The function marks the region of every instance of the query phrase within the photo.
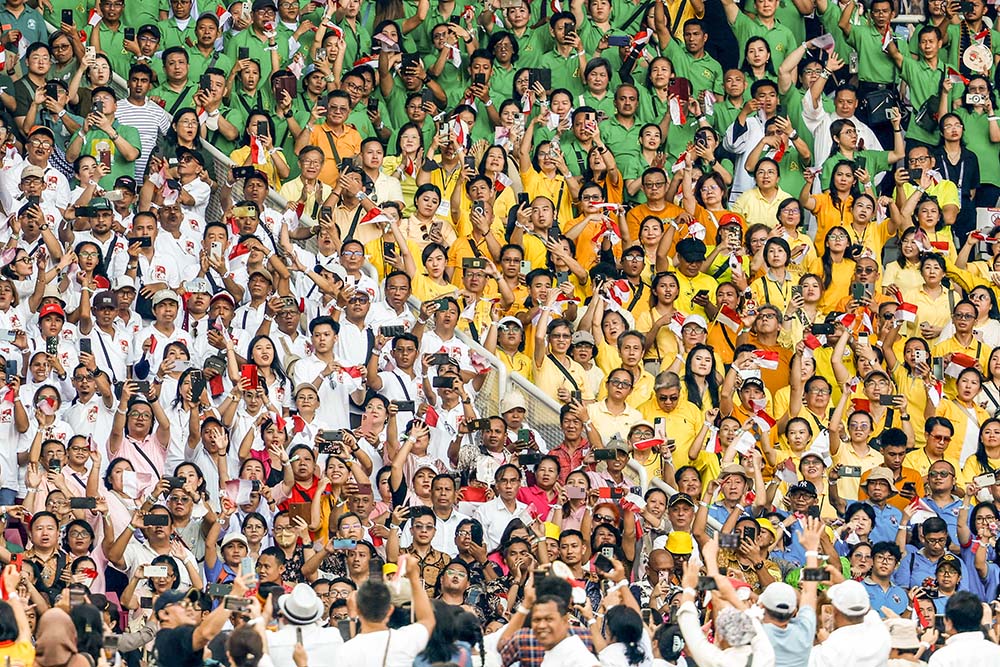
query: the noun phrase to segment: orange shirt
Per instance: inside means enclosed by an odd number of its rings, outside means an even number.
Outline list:
[[[630,210],[626,218],[626,223],[629,230],[630,238],[634,240],[638,239],[640,224],[643,219],[649,216],[656,217],[664,221],[664,227],[668,224],[667,220],[675,218],[684,213],[683,209],[667,201],[663,210],[657,211],[650,209],[647,202],[637,206]],[[674,254],[674,249],[671,247],[670,254]],[[674,243],[680,239],[675,236]]]
[[[361,143],[361,136],[357,129],[351,124],[346,124],[342,133],[338,135],[325,124],[314,127],[310,136],[309,143],[320,148],[323,152],[326,158],[318,179],[334,188],[340,175],[338,165],[341,160],[353,157],[360,153]]]

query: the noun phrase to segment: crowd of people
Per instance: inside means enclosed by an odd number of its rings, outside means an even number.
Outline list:
[[[273,667],[510,667],[909,667],[1000,666],[1000,207],[1000,117],[995,89],[1000,42],[994,2],[934,0],[903,10],[892,0],[473,0],[237,0],[228,4],[189,0],[2,0],[0,27],[0,653],[7,667]]]

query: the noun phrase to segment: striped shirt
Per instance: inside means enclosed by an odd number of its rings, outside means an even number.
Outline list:
[[[133,127],[139,132],[141,143],[141,150],[140,155],[135,162],[135,174],[137,181],[141,183],[145,176],[146,166],[160,134],[165,134],[170,125],[171,117],[163,108],[147,99],[144,105],[140,106],[135,105],[126,98],[118,101],[115,117],[120,123]]]

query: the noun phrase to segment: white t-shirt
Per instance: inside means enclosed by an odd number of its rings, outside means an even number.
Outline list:
[[[339,667],[392,667],[411,667],[415,658],[426,647],[430,634],[423,624],[415,623],[396,630],[360,634],[345,643],[340,650],[337,663]]]
[[[310,667],[334,667],[339,664],[340,650],[344,643],[340,633],[337,627],[322,627],[314,623],[309,625],[303,626],[286,625],[276,632],[268,634],[268,646],[269,652],[276,665],[293,665],[292,655],[297,639],[296,629],[301,631],[303,644],[309,657],[308,663]]]

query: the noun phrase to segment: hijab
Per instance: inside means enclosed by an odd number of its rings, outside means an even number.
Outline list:
[[[51,608],[39,618],[36,634],[35,663],[36,667],[63,667],[67,665],[89,665],[89,661],[78,653],[76,628],[70,616],[60,608]]]

